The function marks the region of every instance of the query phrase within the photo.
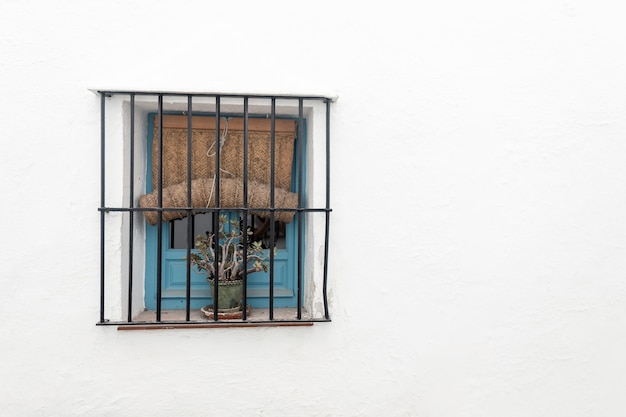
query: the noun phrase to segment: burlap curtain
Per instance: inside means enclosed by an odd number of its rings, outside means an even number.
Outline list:
[[[168,115],[163,117],[162,185],[163,189],[163,207],[187,207],[187,169],[188,149],[187,116],[178,116]],[[215,187],[215,118],[206,116],[194,116],[192,127],[192,146],[191,150],[192,172],[192,206],[202,208],[215,206],[215,200],[211,197]],[[222,118],[220,122],[220,136],[225,135],[225,140],[220,150],[220,206],[241,206],[243,202],[241,189],[244,175],[244,141],[243,118],[226,119]],[[269,208],[269,201],[271,169],[271,123],[269,119],[250,119],[248,139],[248,200],[251,208]],[[275,208],[297,208],[297,195],[290,192],[293,163],[296,126],[295,121],[278,119],[275,124],[275,195],[282,197],[275,200]],[[152,152],[152,176],[153,192],[139,198],[140,207],[157,207],[157,188],[159,173],[158,121],[155,119]],[[164,221],[185,217],[186,213],[183,211],[164,213]],[[293,212],[277,212],[277,220],[288,222],[293,218]],[[157,218],[156,212],[145,212],[146,218],[150,224],[156,224]],[[259,212],[262,216],[268,213]],[[234,195],[236,189],[238,194]]]

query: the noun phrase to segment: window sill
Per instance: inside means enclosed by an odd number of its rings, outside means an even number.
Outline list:
[[[161,315],[161,321],[156,321],[156,312],[152,310],[143,311],[129,323],[104,323],[118,325],[118,330],[148,330],[171,329],[242,327],[294,327],[311,326],[317,322],[327,322],[331,320],[323,319],[312,319],[303,311],[301,319],[297,319],[297,308],[274,308],[273,320],[269,320],[269,309],[253,308],[247,316],[247,320],[235,319],[222,319],[215,321],[207,317],[200,310],[191,310],[188,322],[185,316],[185,310],[162,310]]]

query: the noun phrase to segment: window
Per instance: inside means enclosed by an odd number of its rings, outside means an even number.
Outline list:
[[[189,325],[309,324],[316,321],[329,321],[327,289],[327,265],[330,209],[329,202],[329,177],[330,97],[277,96],[100,91],[101,103],[101,295],[100,324],[131,326]],[[244,273],[243,307],[240,312],[226,315],[204,309],[220,297],[218,290],[211,291],[205,277],[188,260],[196,251],[195,236],[214,232],[222,215],[247,231],[251,241],[260,241],[268,263],[267,272]]]
[[[274,222],[274,234],[270,233],[271,216],[259,211],[247,214],[246,228],[251,230],[250,241],[262,241],[265,248],[274,247],[273,271],[253,273],[247,279],[247,302],[252,307],[269,307],[269,282],[273,281],[273,306],[278,307],[297,307],[297,254],[300,217],[293,212],[276,212]],[[196,212],[189,216],[183,211],[163,212],[163,218],[168,220],[161,233],[162,257],[162,281],[161,306],[166,309],[182,309],[186,306],[187,268],[187,245],[194,246],[195,236],[213,231],[214,212]],[[186,207],[187,162],[188,116],[171,114],[162,116],[163,168],[164,206]],[[301,176],[304,180],[305,168],[298,165],[306,158],[298,158],[300,141],[305,152],[305,136],[298,137],[298,118],[274,118],[275,147],[274,152],[276,190],[290,191],[291,202],[281,208],[297,207],[298,187],[306,182],[297,180]],[[205,207],[208,199],[213,199],[207,189],[215,191],[215,144],[216,120],[214,115],[193,115],[192,120],[192,194],[202,194],[192,205]],[[220,122],[220,174],[222,186],[221,206],[228,207],[240,206],[243,202],[233,200],[235,193],[231,189],[232,183],[239,184],[243,176],[244,118],[238,115],[222,115]],[[248,160],[249,196],[266,195],[269,204],[271,144],[271,120],[262,116],[248,115]],[[158,182],[158,114],[150,114],[148,120],[148,171],[145,177],[153,179],[147,183],[150,194],[142,196],[146,206],[157,206],[155,186]],[[158,233],[157,212],[145,212],[149,220],[146,235],[147,248],[146,265],[147,276],[156,276]],[[191,307],[197,309],[212,303],[212,298],[203,275],[190,268]],[[157,309],[156,280],[146,280],[145,304],[151,310]],[[230,220],[241,219],[242,212],[222,211]],[[178,191],[178,197],[174,192],[165,194],[170,190]],[[189,241],[188,228],[192,230]]]

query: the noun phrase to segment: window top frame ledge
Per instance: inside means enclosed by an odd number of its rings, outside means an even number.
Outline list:
[[[251,93],[241,91],[213,92],[182,89],[170,90],[146,89],[95,88],[94,88],[88,88],[88,90],[97,95],[103,94],[120,95],[132,94],[137,95],[183,96],[190,95],[201,97],[212,97],[219,96],[223,98],[241,98],[246,97],[264,99],[274,98],[278,99],[283,98],[290,99],[301,98],[307,100],[328,100],[332,103],[336,102],[339,98],[339,94],[332,92],[327,92],[323,93],[315,92],[306,92],[302,93],[294,92],[277,92],[259,91]]]

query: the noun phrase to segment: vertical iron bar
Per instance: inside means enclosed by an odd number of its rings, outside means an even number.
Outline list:
[[[216,111],[215,118],[216,134],[215,143],[216,147],[215,158],[215,192],[214,197],[215,205],[215,214],[213,217],[213,232],[215,237],[214,242],[214,252],[216,255],[214,261],[215,262],[214,269],[216,272],[214,279],[213,306],[214,314],[214,320],[218,322],[218,288],[219,280],[218,271],[219,273],[218,262],[219,234],[220,197],[220,124],[220,98],[219,94],[215,99]]]
[[[244,115],[244,126],[243,173],[243,205],[244,209],[243,213],[243,223],[242,227],[243,235],[243,257],[244,261],[243,276],[243,295],[242,316],[242,320],[247,320],[247,271],[248,267],[247,260],[248,238],[248,186],[248,162],[249,120],[248,97],[244,97],[243,109]]]
[[[157,261],[156,310],[156,321],[161,321],[162,287],[162,239],[163,235],[162,214],[162,210],[157,211]],[[158,200],[158,208],[163,209],[162,193],[163,185],[163,95],[159,93],[158,98],[158,144],[159,148],[158,155],[158,182],[157,186]]]
[[[326,200],[325,223],[325,235],[324,258],[323,285],[323,298],[325,317],[328,321],[330,319],[328,306],[327,291],[328,260],[329,244],[329,232],[330,210],[330,100],[326,98],[326,179]]]
[[[134,211],[132,210],[134,207],[134,165],[134,140],[135,126],[134,122],[135,116],[135,94],[131,93],[130,98],[130,140],[129,171],[129,208],[131,209],[129,213],[129,265],[128,288],[128,314],[127,321],[132,323],[132,308],[133,278],[133,254],[134,222]]]
[[[271,127],[270,140],[271,145],[270,168],[270,244],[269,253],[270,257],[269,296],[269,319],[273,321],[274,311],[274,256],[275,234],[275,214],[274,210],[275,206],[275,129],[275,111],[276,101],[275,97],[271,97]]]
[[[303,99],[299,97],[298,112],[298,134],[297,138],[298,142],[297,152],[298,182],[298,207],[299,209],[303,208],[304,199],[303,198],[303,166],[304,162],[303,153],[304,149],[303,136],[303,122],[304,118],[303,113]],[[302,211],[297,211],[297,224],[298,228],[297,237],[297,319],[302,319],[302,287],[303,283],[302,274],[302,254],[303,232],[303,224],[304,216]]]
[[[105,213],[104,209],[105,205],[105,136],[105,93],[101,93],[101,98],[100,102],[101,110],[101,200],[100,205],[101,209],[100,214],[100,262],[101,266],[100,271],[100,324],[105,322],[104,314],[105,306]]]
[[[190,320],[191,286],[191,250],[193,239],[193,225],[192,212],[188,208],[187,213],[187,238],[186,263],[186,321]],[[192,95],[188,95],[187,110],[187,128],[188,132],[187,139],[187,207],[191,207],[192,203],[192,191],[191,187],[192,183]]]
[[[191,247],[192,249],[195,248],[195,234],[196,230],[195,223],[195,215],[192,215],[190,221],[191,219],[192,227],[191,225],[192,234]]]

